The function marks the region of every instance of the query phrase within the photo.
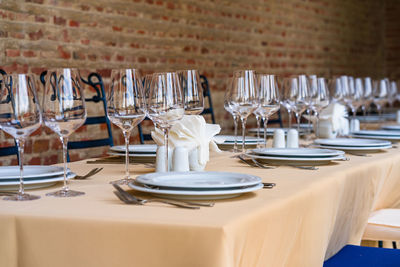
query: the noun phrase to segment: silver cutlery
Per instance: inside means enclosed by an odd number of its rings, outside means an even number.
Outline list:
[[[138,198],[131,194],[130,194],[122,189],[119,185],[115,184],[113,184],[114,188],[117,189],[118,193],[120,194],[119,198],[125,203],[128,204],[145,205],[145,204],[153,202],[162,203],[175,206],[176,207],[191,209],[200,209],[200,207],[198,206],[194,206],[186,204],[183,202],[156,198],[146,199],[142,199]]]
[[[266,169],[273,169],[277,167],[278,166],[272,166],[270,165],[266,166],[266,164],[263,164],[259,162],[254,158],[250,158],[253,163],[254,164],[250,164],[242,155],[239,155],[238,158],[250,166],[254,167],[258,167]],[[284,164],[286,165],[278,165],[281,166],[285,166],[302,169],[307,170],[318,170],[318,168],[314,166],[300,166],[288,164]]]
[[[103,168],[95,168],[93,169],[86,174],[81,176],[77,175],[78,176],[74,177],[74,179],[81,180],[87,179],[88,178],[100,172]]]
[[[0,196],[7,196],[14,195],[18,193],[17,191],[0,191]]]
[[[263,188],[266,189],[271,189],[275,187],[277,185],[274,183],[264,183],[263,181],[262,185],[263,183]]]

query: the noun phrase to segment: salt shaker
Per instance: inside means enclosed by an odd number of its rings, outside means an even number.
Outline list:
[[[182,147],[175,147],[174,151],[173,151],[172,170],[174,171],[181,172],[185,172],[189,171],[189,159],[188,150],[184,147],[180,146]]]
[[[289,148],[298,148],[299,146],[299,138],[298,131],[294,129],[290,129],[287,134],[287,142],[286,147]]]
[[[283,129],[276,129],[274,132],[273,144],[273,148],[285,148],[286,145],[285,140],[285,134]]]
[[[171,168],[171,149],[168,149],[168,153],[169,163],[168,170],[167,170],[166,166],[165,151],[166,147],[164,146],[159,146],[157,147],[156,156],[156,172],[165,172],[169,171]]]

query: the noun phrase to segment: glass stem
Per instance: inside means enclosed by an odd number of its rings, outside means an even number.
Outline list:
[[[296,112],[295,115],[296,115],[297,123],[297,130],[299,134],[300,131],[300,126],[301,114],[300,114]]]
[[[64,136],[61,136],[60,139],[62,144],[63,150],[63,155],[64,173],[64,181],[63,179],[64,184],[62,188],[62,191],[68,191],[69,189],[67,183],[67,151],[68,137]]]
[[[125,178],[126,180],[130,179],[129,168],[129,147],[130,131],[123,131],[123,133],[125,141],[125,147],[126,145],[125,152]]]
[[[23,139],[16,139],[16,141],[18,148],[19,163],[20,175],[20,179],[19,190],[18,194],[21,195],[25,194],[24,193],[23,172],[23,167],[24,157],[23,159],[24,154],[24,150],[25,140]]]
[[[169,163],[168,154],[169,156],[168,149],[169,151],[168,145],[169,147],[168,142],[169,130],[168,128],[164,128],[163,130],[164,134],[164,138],[165,152],[165,169],[166,167],[165,171],[168,172],[169,172]]]
[[[259,115],[256,115],[257,129],[257,147],[260,147],[259,138],[260,140],[260,120],[261,120]]]
[[[319,123],[320,117],[319,119],[319,114],[316,110],[315,112],[316,118],[316,127],[315,132],[317,139],[319,136]]]
[[[238,151],[237,144],[237,135],[238,125],[237,120],[238,122],[238,117],[237,115],[233,115],[234,127],[234,133],[235,137],[234,142],[234,152],[236,153]]]
[[[264,136],[264,148],[268,147],[267,146],[267,129],[268,117],[266,116],[264,116],[263,119]]]
[[[246,125],[247,117],[241,117],[242,127],[242,153],[245,153],[245,141]]]
[[[312,131],[311,130],[311,118],[312,120],[311,113],[312,115],[312,110],[310,107],[307,112],[308,114],[309,119],[308,120],[308,124],[307,135],[310,136],[311,136]]]
[[[291,128],[292,114],[291,110],[288,110],[288,128],[290,129]]]

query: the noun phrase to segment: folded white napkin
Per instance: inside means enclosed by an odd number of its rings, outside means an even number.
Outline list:
[[[349,133],[349,123],[347,119],[348,114],[345,106],[338,103],[332,103],[322,110],[319,117],[320,117],[320,126],[326,126],[326,124],[330,124],[332,127],[332,131],[333,131],[340,134],[345,135]],[[306,115],[304,117],[309,120],[311,119],[312,122],[316,122],[316,117],[314,116],[311,117]]]
[[[399,227],[400,229],[400,209],[382,209],[372,213],[368,220],[368,223],[372,224],[388,226],[395,227]]]
[[[185,147],[189,152],[194,149],[198,148],[198,158],[199,164],[203,165],[206,164],[209,159],[209,150],[220,151],[212,138],[220,132],[221,128],[218,124],[207,124],[204,118],[199,115],[184,115],[182,119],[173,125],[171,129],[170,129],[168,142],[170,148],[179,147]],[[160,129],[156,128],[151,133],[153,140],[160,146],[164,145],[164,137],[163,133]]]

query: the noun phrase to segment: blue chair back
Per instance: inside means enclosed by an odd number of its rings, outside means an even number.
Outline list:
[[[107,108],[106,103],[106,97],[105,93],[104,84],[101,76],[97,73],[90,73],[86,81],[82,76],[81,81],[85,84],[89,86],[95,90],[95,95],[89,98],[85,98],[86,103],[90,102],[97,103],[102,102],[104,113],[104,115],[91,117],[87,117],[87,118],[84,124],[85,125],[106,124],[107,128],[108,137],[106,138],[90,140],[74,141],[68,142],[68,149],[67,160],[70,161],[70,157],[69,152],[70,149],[82,149],[95,147],[106,146],[113,146],[113,141],[111,125],[106,112]],[[41,75],[40,79],[43,84],[45,84],[45,77],[48,71],[44,71]]]
[[[0,157],[13,155],[17,155],[17,159],[18,157],[18,149],[15,143],[15,139],[14,141],[14,146],[1,147],[0,150]],[[0,69],[0,86],[2,85],[3,81],[3,75],[4,75],[8,74],[2,69]]]

